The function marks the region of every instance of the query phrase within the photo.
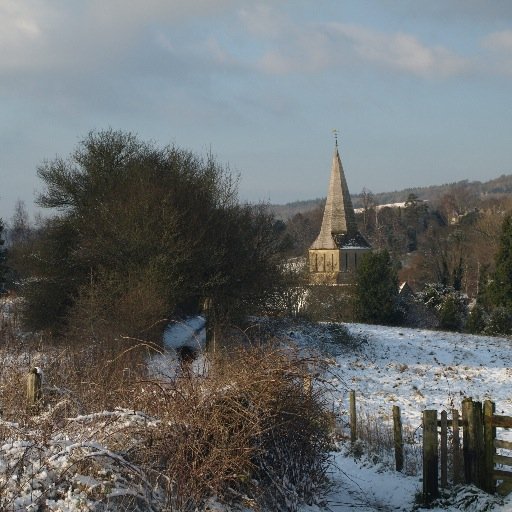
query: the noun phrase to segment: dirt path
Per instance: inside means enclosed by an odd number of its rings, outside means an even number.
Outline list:
[[[328,499],[328,510],[335,512],[356,511],[365,512],[385,512],[410,511],[413,507],[415,496],[421,484],[417,478],[406,477],[402,474],[386,471],[380,471],[378,466],[364,465],[349,457],[345,457],[340,454],[335,459],[337,467],[333,472],[332,477],[335,483],[335,487]]]

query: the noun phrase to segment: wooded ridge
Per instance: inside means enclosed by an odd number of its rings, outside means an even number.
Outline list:
[[[446,194],[451,193],[455,190],[463,189],[467,192],[478,197],[487,196],[498,196],[512,194],[512,174],[507,175],[503,175],[485,182],[477,181],[462,180],[457,182],[421,187],[406,188],[401,190],[386,192],[373,192],[373,199],[377,205],[405,202],[410,194],[414,194],[420,199],[430,201],[434,201]],[[272,211],[276,217],[283,220],[287,220],[296,214],[312,210],[324,204],[326,198],[314,198],[316,199],[295,201],[284,204],[274,204],[270,205]],[[355,208],[359,208],[363,206],[363,193],[352,194],[352,200]]]

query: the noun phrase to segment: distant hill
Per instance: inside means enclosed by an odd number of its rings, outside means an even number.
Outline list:
[[[409,188],[397,191],[387,192],[373,193],[376,204],[385,204],[405,202],[410,194],[414,194],[419,198],[430,202],[434,202],[446,194],[453,193],[462,189],[467,193],[474,195],[481,198],[485,196],[500,196],[508,194],[512,194],[512,175],[502,175],[497,178],[485,182],[464,180],[447,184],[422,187]],[[298,201],[289,203],[282,205],[270,205],[272,210],[277,218],[286,220],[294,216],[295,214],[312,210],[318,207],[323,207],[326,198],[317,198],[315,199]],[[352,200],[355,208],[362,207],[362,198],[361,194],[352,194]]]
[[[317,199],[298,201],[289,203],[282,205],[275,205],[271,204],[270,207],[276,218],[280,219],[285,221],[291,218],[298,213],[309,211],[321,206],[323,208],[325,202],[325,198],[315,198]]]

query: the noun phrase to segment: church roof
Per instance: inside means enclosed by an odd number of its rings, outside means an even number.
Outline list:
[[[372,248],[368,242],[361,233],[357,232],[354,234],[350,234],[346,233],[336,234],[332,235],[336,247],[339,248],[365,249]]]
[[[311,249],[335,249],[345,247],[352,247],[367,248],[371,246],[358,231],[355,215],[337,145],[336,145],[333,157],[329,186],[320,233],[317,238],[312,244]]]

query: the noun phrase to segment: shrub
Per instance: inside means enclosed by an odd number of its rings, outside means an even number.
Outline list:
[[[476,304],[471,310],[468,316],[466,327],[467,331],[473,334],[475,334],[483,332],[486,325],[486,315],[484,309],[480,305]]]
[[[162,426],[151,434],[151,443],[136,454],[136,459],[155,472],[161,472],[168,483],[168,495],[172,496],[173,505],[182,510],[194,510],[213,494],[224,501],[240,501],[244,497],[275,510],[296,510],[301,502],[313,500],[319,489],[325,488],[329,441],[329,419],[321,404],[321,398],[315,390],[311,395],[304,386],[304,379],[307,374],[304,360],[288,352],[267,347],[237,350],[229,355],[229,363],[224,360],[216,361],[207,379],[201,379],[187,374],[166,388],[157,387],[154,392],[156,408],[150,412],[162,419]]]
[[[126,341],[115,351],[104,343],[76,345],[61,348],[54,345],[47,351],[35,346],[1,354],[0,392],[4,413],[0,426],[3,447],[0,451],[0,510],[16,503],[25,506],[34,504],[51,509],[59,504],[97,506],[97,510],[201,510],[211,499],[277,510],[297,510],[301,502],[314,502],[326,488],[330,441],[330,420],[316,386],[303,386],[312,362],[290,350],[267,345],[235,350],[226,358],[208,362],[209,371],[201,376],[184,371],[166,379],[150,378],[147,371],[148,351],[155,348],[142,343],[126,345]],[[38,409],[24,411],[24,377],[34,363],[45,368],[44,398]],[[12,467],[17,471],[18,480],[12,479]]]
[[[61,333],[68,327],[90,334],[89,319],[94,318],[94,329],[100,324],[110,331],[147,338],[146,328],[157,321],[179,313],[196,314],[206,298],[211,299],[216,315],[216,322],[234,323],[248,312],[259,311],[280,280],[279,264],[281,244],[280,227],[264,205],[253,206],[238,203],[236,179],[209,154],[205,159],[175,147],[159,148],[128,133],[108,130],[90,133],[67,159],[59,158],[44,163],[37,169],[44,186],[37,204],[59,211],[41,224],[37,237],[18,256],[18,261],[25,261],[24,269],[18,268],[25,283],[24,295],[26,300],[25,321],[27,328],[34,330],[48,329]]]
[[[495,307],[491,312],[488,319],[487,324],[484,329],[484,334],[497,335],[503,335],[512,334],[512,314],[507,308],[503,307]]]
[[[426,306],[436,317],[439,323],[439,327],[450,330],[461,330],[464,326],[466,322],[467,312],[467,298],[450,286],[446,286],[440,283],[431,283],[426,285],[423,291],[418,294],[418,300]]]
[[[354,313],[353,309],[354,297],[354,287],[350,286],[340,286],[316,285],[310,287],[308,290],[303,316],[312,321],[341,322],[347,322],[354,321]]]

